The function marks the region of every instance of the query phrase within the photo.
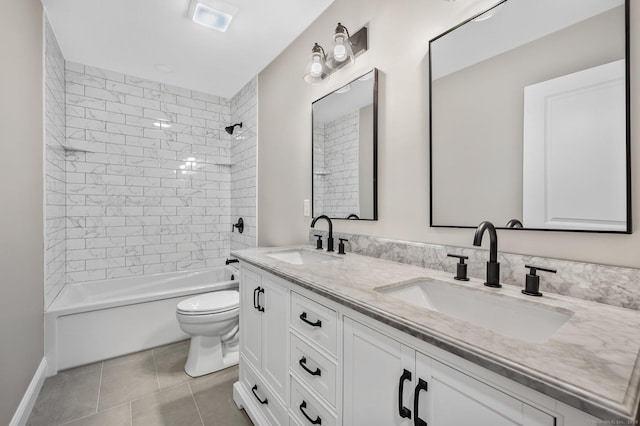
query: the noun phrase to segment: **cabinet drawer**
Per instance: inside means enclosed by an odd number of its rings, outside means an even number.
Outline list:
[[[290,348],[291,352],[290,359],[290,369],[295,372],[304,383],[322,397],[334,408],[336,404],[336,381],[337,377],[336,372],[337,368],[335,363],[331,361],[293,334],[291,334]]]
[[[334,356],[336,355],[337,341],[337,312],[292,291],[291,304],[291,326],[298,331],[306,339],[316,344]]]
[[[323,426],[334,426],[338,424],[336,415],[333,413],[322,404],[291,375],[291,393],[289,406],[292,414],[298,423],[305,425],[321,424]]]
[[[252,395],[257,406],[263,410],[263,412],[271,424],[275,426],[286,424],[288,418],[286,409],[275,396],[274,392],[268,387],[264,383],[258,374],[245,362],[240,371],[240,381]],[[244,358],[242,361],[246,361]]]

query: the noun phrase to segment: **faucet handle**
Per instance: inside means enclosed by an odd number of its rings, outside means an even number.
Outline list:
[[[446,256],[459,259],[459,263],[457,265],[457,272],[455,277],[454,275],[454,279],[462,281],[469,281],[469,278],[467,276],[467,264],[465,264],[465,260],[467,260],[468,256],[459,255],[453,254],[448,253]]]
[[[545,268],[533,265],[525,265],[525,269],[526,268],[530,270],[530,274],[535,276],[537,271],[541,271],[553,273],[557,273],[557,269]]]
[[[316,248],[317,249],[323,249],[322,235],[320,234],[314,234],[315,237],[317,237]]]
[[[344,242],[348,242],[348,239],[340,238],[339,239],[338,254],[346,254],[345,251],[345,247]]]
[[[536,276],[537,271],[541,271],[553,273],[557,273],[557,269],[545,268],[533,265],[525,265],[525,268],[529,269],[529,272],[526,276],[525,285],[525,289],[522,290],[522,293],[531,296],[537,296],[539,297],[543,295],[539,290],[540,278],[537,274]]]

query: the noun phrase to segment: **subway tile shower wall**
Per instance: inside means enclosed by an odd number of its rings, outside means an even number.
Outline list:
[[[322,136],[319,135],[320,131],[314,128],[314,137],[318,136],[318,144],[314,144],[314,156],[318,156],[318,160],[314,159],[314,167],[320,167],[321,174],[314,173],[314,191],[320,191],[322,202],[322,212],[330,217],[345,218],[351,213],[360,215],[359,189],[359,110],[352,113],[347,114],[323,125]],[[323,164],[318,163],[323,160]]]
[[[232,135],[231,151],[231,220],[235,223],[242,216],[244,223],[244,230],[242,234],[235,232],[231,234],[231,249],[234,250],[252,247],[256,247],[256,162],[257,92],[257,82],[255,78],[245,86],[230,100],[231,112],[231,124],[243,123],[242,131],[239,135],[237,131]]]
[[[64,58],[48,20],[45,20],[45,158],[44,164],[46,193],[45,204],[45,290],[45,306],[49,305],[65,283],[65,195],[66,191],[65,166],[65,79]]]
[[[230,249],[231,219],[231,137],[223,130],[231,121],[230,100],[223,98],[88,66],[66,62],[66,166],[67,250],[66,261],[67,283],[199,268],[222,265]]]

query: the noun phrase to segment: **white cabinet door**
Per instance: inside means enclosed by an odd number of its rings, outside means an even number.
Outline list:
[[[553,417],[522,402],[492,387],[437,361],[431,359],[420,353],[416,353],[416,362],[417,380],[424,385],[418,393],[418,412],[419,418],[431,426],[455,426],[469,424],[499,426],[552,426],[556,423]],[[425,424],[418,421],[419,425]]]
[[[344,317],[344,395],[343,426],[378,425],[392,426],[399,425],[408,426],[413,424],[410,417],[400,417],[399,394],[401,376],[407,377],[403,382],[403,407],[409,411],[413,409],[411,405],[414,385],[414,351],[394,340],[350,319]]]
[[[261,312],[258,310],[256,302],[259,291],[261,287],[261,277],[253,272],[243,268],[240,283],[240,342],[241,340],[240,350],[243,355],[253,366],[259,372],[261,368],[262,329],[261,320]]]
[[[288,361],[288,310],[289,306],[288,295],[288,289],[263,275],[261,286],[263,290],[259,297],[259,304],[264,310],[262,314],[262,373],[264,378],[285,402],[286,396],[285,392],[287,379]]]

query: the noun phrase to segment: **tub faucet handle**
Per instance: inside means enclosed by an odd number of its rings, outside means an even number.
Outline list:
[[[239,218],[237,222],[238,223],[232,224],[232,233],[234,230],[234,228],[237,228],[239,232],[239,233],[243,233],[244,229],[244,223],[243,218]]]

